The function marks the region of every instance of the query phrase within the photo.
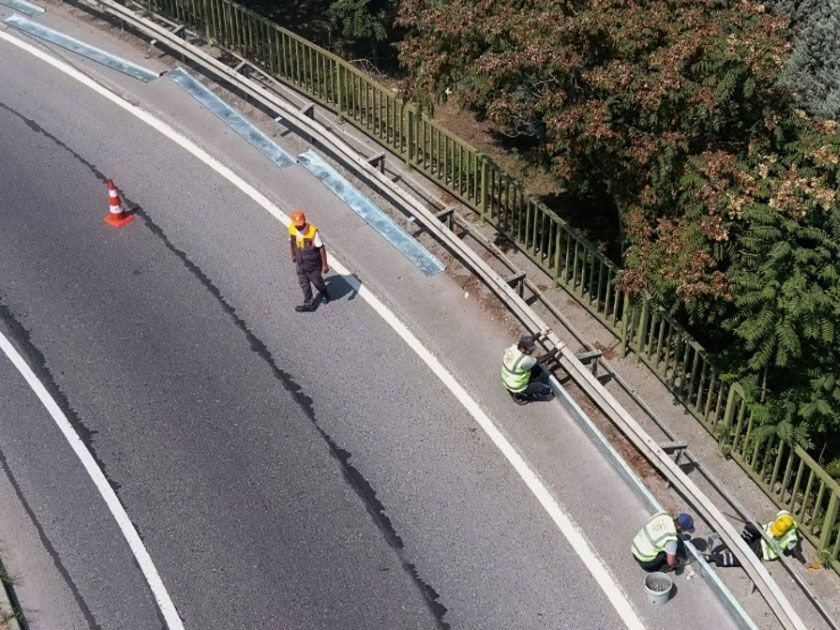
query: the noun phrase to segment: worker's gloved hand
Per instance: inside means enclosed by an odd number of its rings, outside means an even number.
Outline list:
[[[799,562],[804,564],[806,561],[805,557],[804,557],[802,545],[800,541],[797,541],[793,546],[789,547],[786,555],[790,555],[799,561]]]

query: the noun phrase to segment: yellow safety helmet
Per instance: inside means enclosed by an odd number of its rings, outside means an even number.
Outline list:
[[[794,520],[792,516],[788,514],[786,514],[776,518],[771,525],[771,533],[775,538],[779,538],[785,535],[794,525]]]

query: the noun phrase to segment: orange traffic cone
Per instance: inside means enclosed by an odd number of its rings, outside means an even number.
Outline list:
[[[123,208],[118,192],[113,182],[110,178],[108,181],[109,207],[109,212],[105,218],[105,222],[114,227],[118,228],[123,226],[130,222],[134,219],[133,215],[126,213]]]

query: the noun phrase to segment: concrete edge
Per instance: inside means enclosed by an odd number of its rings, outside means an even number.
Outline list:
[[[625,482],[633,493],[639,498],[652,513],[664,509],[641,480],[632,470],[623,458],[612,446],[601,432],[576,402],[570,396],[555,377],[551,375],[549,381],[551,387],[561,405],[589,438],[601,454]],[[684,545],[694,559],[701,575],[721,603],[740,628],[747,630],[758,630],[758,627],[728,588],[692,544],[688,542]]]

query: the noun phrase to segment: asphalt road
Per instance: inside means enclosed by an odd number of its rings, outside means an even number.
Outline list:
[[[299,292],[289,266],[281,226],[214,173],[156,133],[78,85],[5,44],[0,46],[0,319],[95,454],[140,533],[187,628],[460,628],[617,627],[622,624],[579,558],[566,546],[546,514],[493,448],[462,429],[472,421],[458,403],[381,319],[337,277],[330,284],[339,299],[307,318],[293,311]],[[5,536],[33,539],[44,565],[62,579],[53,589],[67,605],[66,627],[151,628],[162,624],[143,579],[98,496],[49,419],[5,360],[0,360],[0,445],[5,499],[26,506],[0,517]],[[137,221],[120,231],[104,226],[105,178],[114,177],[137,212]],[[175,215],[200,223],[202,239],[168,227]],[[33,610],[33,627],[50,627],[50,620]],[[277,178],[306,178],[297,166]],[[29,575],[20,588],[38,588]]]

